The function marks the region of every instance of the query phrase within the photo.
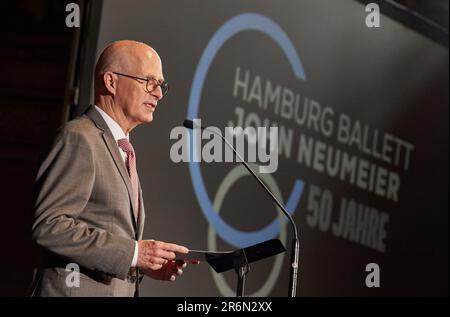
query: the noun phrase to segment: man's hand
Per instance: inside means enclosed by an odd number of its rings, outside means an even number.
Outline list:
[[[185,255],[189,251],[186,247],[170,243],[166,243],[161,241],[149,240],[139,240],[138,243],[138,256],[137,267],[141,269],[146,275],[148,271],[157,271],[164,268],[164,270],[170,269],[174,269],[177,265],[169,265],[166,269],[166,265],[176,257],[175,252],[184,253]]]
[[[183,270],[181,270],[187,266],[187,264],[184,260],[170,260],[165,264],[161,268],[157,270],[145,269],[142,270],[143,273],[148,276],[158,280],[175,281],[176,277],[183,275]]]

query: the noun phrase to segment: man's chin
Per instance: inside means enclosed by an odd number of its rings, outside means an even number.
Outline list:
[[[149,113],[151,114],[147,114],[145,117],[145,121],[143,122],[147,123],[151,123],[153,120],[153,113]]]
[[[153,119],[154,114],[154,110],[146,109],[143,110],[145,111],[141,111],[136,118],[140,124],[150,123],[152,122],[154,118]]]

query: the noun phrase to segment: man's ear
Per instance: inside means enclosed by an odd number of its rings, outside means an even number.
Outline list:
[[[103,75],[103,82],[106,90],[113,95],[115,95],[117,86],[116,77],[112,72],[105,72]]]

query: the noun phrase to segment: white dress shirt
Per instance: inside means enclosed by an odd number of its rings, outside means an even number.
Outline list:
[[[118,146],[117,141],[120,139],[125,138],[129,140],[129,135],[126,135],[122,129],[117,122],[113,119],[105,112],[102,109],[95,105],[95,109],[100,113],[102,117],[105,121],[108,127],[112,133],[118,147],[122,155],[122,156],[125,163],[126,161],[127,154]],[[135,246],[134,255],[132,260],[131,267],[136,267],[137,263],[138,255],[138,243],[139,242],[135,241]]]

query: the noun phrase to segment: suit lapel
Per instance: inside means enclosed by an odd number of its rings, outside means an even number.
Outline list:
[[[90,117],[99,129],[102,130],[102,136],[106,145],[121,176],[126,185],[132,207],[132,219],[133,217],[135,227],[137,227],[137,220],[134,215],[137,210],[138,206],[135,204],[132,193],[132,188],[129,175],[124,162],[122,156],[114,138],[106,123],[103,119],[100,114],[95,108],[91,106],[88,109],[85,114]]]
[[[140,199],[139,200],[140,208],[137,226],[137,238],[138,240],[142,238],[145,221],[145,212],[144,208],[143,199],[140,182],[139,183],[139,193],[140,191],[139,197]]]

